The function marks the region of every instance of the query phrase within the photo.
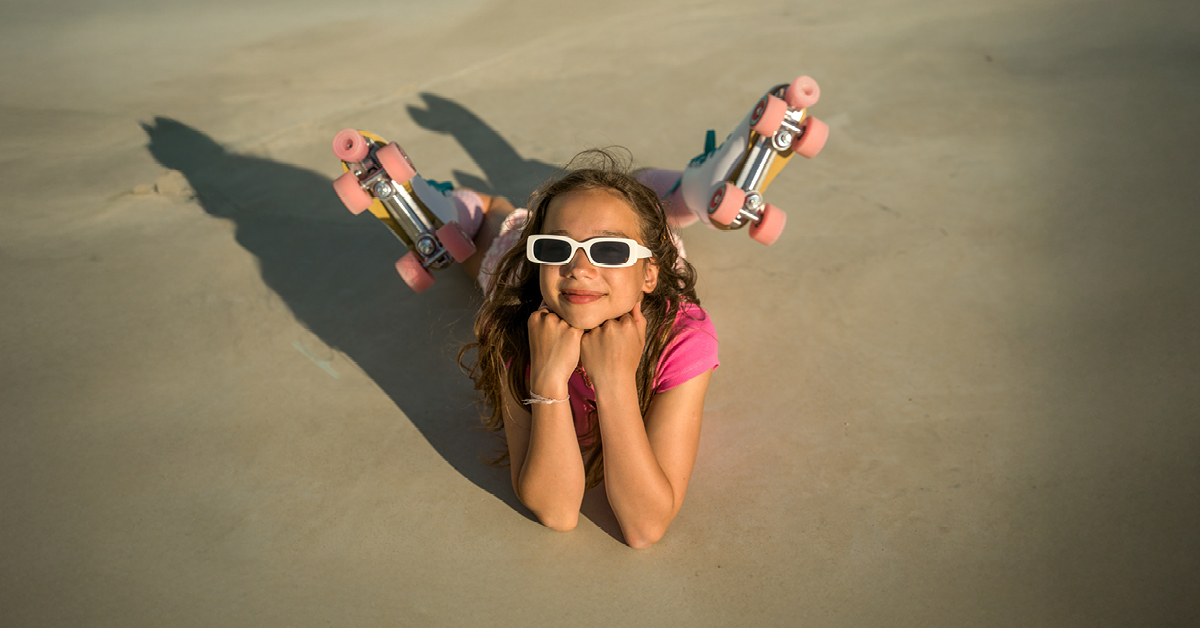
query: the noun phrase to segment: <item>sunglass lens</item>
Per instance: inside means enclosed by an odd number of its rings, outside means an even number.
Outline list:
[[[570,244],[561,240],[545,239],[541,239],[534,242],[534,255],[536,259],[544,263],[559,263],[567,261],[572,249]]]
[[[592,244],[590,250],[591,256],[595,263],[605,265],[616,265],[623,264],[629,259],[630,249],[627,243],[614,241],[599,241]]]

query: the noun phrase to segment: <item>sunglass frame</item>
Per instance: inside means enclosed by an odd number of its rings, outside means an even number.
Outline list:
[[[535,235],[529,237],[527,241],[526,254],[528,260],[537,264],[553,266],[569,264],[579,249],[583,249],[590,263],[594,266],[602,268],[622,268],[632,266],[638,259],[653,258],[653,253],[649,249],[632,239],[606,236],[593,238],[581,243],[567,236],[555,235]],[[618,264],[609,264],[599,263],[593,258],[591,249],[593,245],[604,242],[619,242],[628,245],[630,249],[630,255],[624,263]],[[544,240],[553,240],[567,243],[573,248],[565,260],[561,262],[547,262],[537,259],[534,254],[535,243]]]

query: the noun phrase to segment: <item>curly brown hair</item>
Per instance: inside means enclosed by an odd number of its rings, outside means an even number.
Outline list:
[[[700,306],[695,292],[696,274],[694,267],[681,256],[673,240],[662,204],[654,191],[639,182],[631,171],[628,161],[604,149],[592,149],[579,154],[532,195],[529,203],[530,215],[517,243],[502,256],[489,283],[491,288],[473,326],[477,341],[463,346],[458,355],[458,361],[468,372],[491,413],[482,417],[485,428],[495,433],[503,430],[502,412],[504,383],[517,403],[530,396],[525,375],[531,362],[527,320],[542,302],[538,266],[526,260],[527,237],[541,233],[551,201],[558,196],[577,191],[600,189],[609,191],[627,202],[638,218],[641,239],[653,254],[652,262],[658,265],[658,281],[654,290],[642,299],[642,311],[646,321],[647,339],[635,378],[641,412],[645,417],[654,395],[653,382],[660,356],[673,337],[675,319],[684,301]],[[603,451],[598,422],[589,416],[590,430],[581,449],[585,467],[587,489],[598,485],[603,479]],[[468,365],[464,358],[471,349],[476,349],[476,363]],[[492,463],[503,464],[510,458],[506,448]]]

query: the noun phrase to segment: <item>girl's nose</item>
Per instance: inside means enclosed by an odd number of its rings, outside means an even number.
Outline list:
[[[573,257],[566,266],[569,272],[575,272],[579,270],[587,272],[596,270],[594,266],[583,249],[578,249]]]

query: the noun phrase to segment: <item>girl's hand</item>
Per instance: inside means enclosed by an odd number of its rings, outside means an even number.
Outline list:
[[[641,311],[641,299],[632,311],[615,319],[611,319],[584,334],[580,346],[581,362],[596,389],[613,385],[635,384],[637,369],[641,361],[645,343],[646,321]]]
[[[572,327],[547,308],[543,307],[531,314],[527,322],[530,346],[531,368],[531,391],[544,396],[559,398],[566,396],[568,381],[580,360],[580,350],[582,331]]]

